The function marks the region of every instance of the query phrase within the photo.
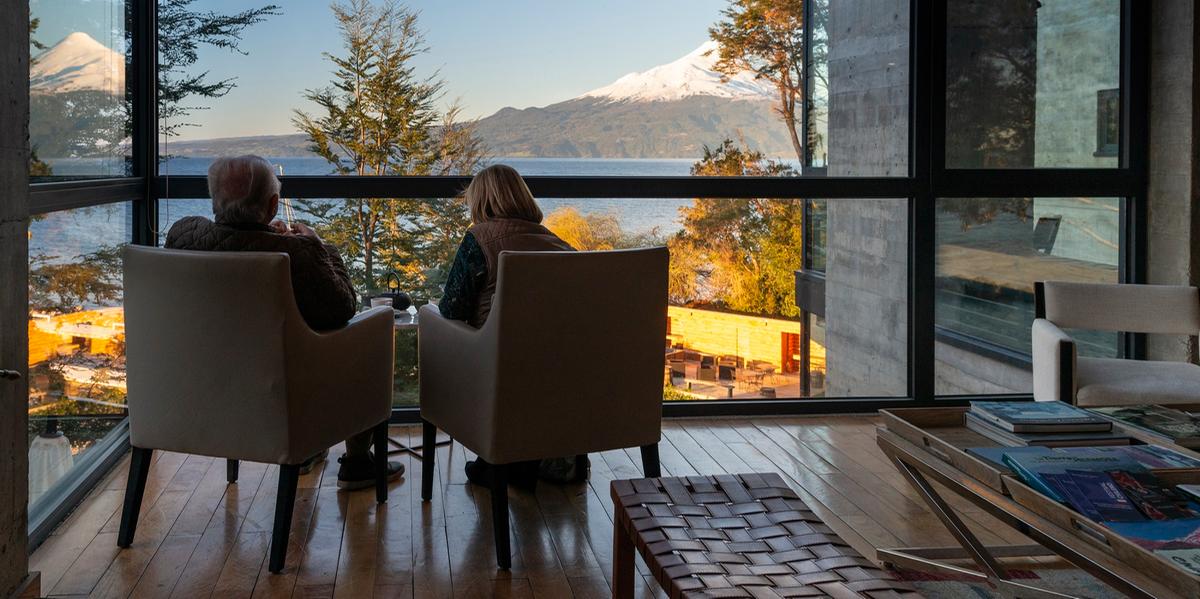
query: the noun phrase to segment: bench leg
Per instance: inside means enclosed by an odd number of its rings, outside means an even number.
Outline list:
[[[623,522],[624,518],[619,515],[614,524],[613,559],[613,597],[617,599],[632,599],[634,595],[636,572],[634,566],[634,556],[635,548],[633,542],[625,528]]]

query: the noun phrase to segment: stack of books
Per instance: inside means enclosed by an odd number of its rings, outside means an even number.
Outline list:
[[[1136,405],[1131,406],[1093,408],[1089,411],[1163,437],[1180,446],[1200,450],[1200,417],[1181,411],[1157,405]]]
[[[1054,449],[1039,447],[974,449],[969,451],[990,460],[998,457],[1029,486],[1159,555],[1194,573],[1200,574],[1200,506],[1188,485],[1173,486],[1159,479],[1151,468],[1163,463],[1195,469],[1200,461],[1169,449],[1147,446]]]
[[[1128,436],[1113,433],[1111,420],[1062,402],[1052,401],[1048,402],[972,402],[965,421],[968,428],[1003,445],[1013,446],[1082,447],[1129,445],[1131,440]]]

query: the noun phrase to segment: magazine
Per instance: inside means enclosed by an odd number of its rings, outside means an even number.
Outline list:
[[[1154,405],[1138,405],[1132,406],[1091,408],[1091,411],[1136,428],[1167,437],[1180,446],[1191,448],[1200,448],[1200,418],[1178,410]]]

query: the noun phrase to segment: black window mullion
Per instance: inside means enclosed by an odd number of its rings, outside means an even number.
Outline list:
[[[133,129],[133,159],[138,173],[144,176],[144,185],[133,207],[133,243],[141,245],[155,245],[157,240],[157,191],[154,184],[157,168],[158,151],[157,144],[157,0],[132,0],[133,9],[133,42],[132,46],[134,78]]]

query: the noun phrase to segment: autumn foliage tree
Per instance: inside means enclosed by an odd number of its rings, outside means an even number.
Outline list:
[[[777,89],[776,111],[786,126],[798,160],[804,161],[804,154],[797,116],[797,105],[803,105],[804,89],[804,0],[730,0],[719,22],[709,29],[710,38],[719,44],[715,69],[728,78],[746,70],[754,73],[756,78],[770,83]]]
[[[670,296],[673,303],[714,306],[739,311],[771,315],[798,316],[794,295],[794,274],[801,266],[803,202],[795,200],[697,198],[692,206],[680,209],[684,228],[671,238]],[[703,158],[692,167],[692,174],[700,176],[795,176],[792,166],[765,158],[762,153],[741,148],[731,140],[725,140],[719,147],[704,149]]]
[[[343,42],[342,52],[325,56],[336,67],[330,87],[308,90],[304,96],[319,108],[315,114],[297,110],[292,122],[310,139],[312,151],[326,160],[337,174],[362,176],[470,174],[486,155],[471,123],[460,122],[456,105],[442,112],[436,106],[443,93],[443,81],[419,75],[412,61],[426,50],[415,13],[398,3],[352,0],[331,5]],[[470,224],[468,212],[461,202],[384,198],[364,198],[333,202],[302,201],[302,210],[312,216],[321,234],[344,251],[359,288],[376,289],[386,271],[398,271],[410,288],[430,293],[440,285],[463,230]]]

